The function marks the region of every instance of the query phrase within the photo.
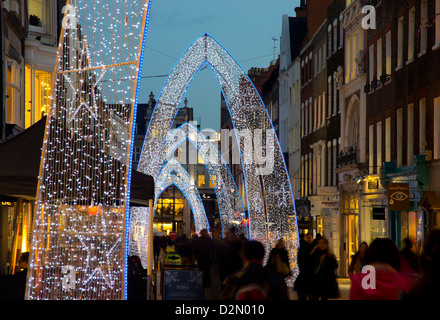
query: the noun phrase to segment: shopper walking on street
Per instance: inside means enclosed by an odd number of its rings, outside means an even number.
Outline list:
[[[368,250],[368,246],[367,242],[362,242],[357,252],[352,256],[352,260],[349,266],[348,272],[350,276],[361,272],[362,269],[366,264]]]
[[[387,238],[377,238],[370,244],[367,263],[372,268],[374,276],[373,278],[371,271],[364,273],[362,272],[351,276],[351,287],[349,296],[351,300],[398,300],[401,296],[402,292],[407,292],[411,289],[414,278],[408,274],[400,272],[401,268],[400,256],[398,248],[392,240]],[[364,277],[370,277],[365,280]]]
[[[226,236],[220,242],[217,248],[217,252],[216,259],[219,269],[219,273],[220,283],[222,283],[227,276],[231,275],[240,270],[243,266],[241,254],[242,250],[243,241],[240,237],[236,235],[234,226],[232,227],[226,232]]]
[[[312,234],[308,233],[303,241],[301,241],[299,250],[298,251],[298,262],[299,274],[294,284],[294,288],[298,295],[298,300],[306,300],[311,298],[311,273],[310,258],[310,254],[313,248],[313,238]]]
[[[194,241],[194,257],[200,267],[203,271],[203,277],[204,287],[206,288],[211,286],[211,277],[210,273],[213,262],[213,257],[215,250],[215,243],[210,237],[207,230],[203,229],[200,234],[200,237]]]
[[[336,298],[339,293],[338,284],[336,278],[336,270],[338,266],[335,255],[331,252],[328,244],[328,240],[324,237],[320,237],[317,242],[316,246],[312,250],[310,258],[311,260],[311,277],[312,299],[317,300],[321,299],[326,300],[330,298]]]
[[[243,245],[243,268],[239,271],[227,277],[224,282],[222,293],[222,300],[289,300],[288,291],[286,283],[282,277],[273,273],[269,273],[264,269],[263,264],[265,253],[264,245],[259,242],[254,240],[252,241],[246,241]]]
[[[400,252],[401,255],[404,260],[405,258],[404,262],[407,262],[409,265],[414,271],[415,272],[419,272],[420,269],[419,264],[419,259],[416,253],[412,251],[413,244],[411,240],[409,238],[405,238],[403,241],[404,243],[404,247]]]
[[[272,249],[269,255],[267,263],[266,268],[269,272],[276,273],[285,278],[291,275],[289,260],[288,252],[285,247],[284,241],[283,239],[279,239],[276,244],[275,248]]]
[[[409,299],[425,301],[430,300],[440,301],[440,229],[434,229],[428,236],[424,245],[423,253],[420,258],[421,273],[420,277],[416,279],[414,284],[409,294],[402,297],[405,299]]]

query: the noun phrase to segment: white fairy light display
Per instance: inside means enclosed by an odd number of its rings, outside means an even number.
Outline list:
[[[36,211],[26,294],[26,299],[32,300],[41,299],[59,300],[68,299],[85,299],[90,300],[126,298],[126,257],[128,253],[129,207],[132,142],[132,125],[135,119],[139,77],[143,59],[142,55],[145,39],[150,4],[148,0],[72,0],[67,2],[57,56],[50,110],[48,114],[41,161]]]
[[[163,167],[155,183],[155,196],[154,209],[156,208],[157,202],[162,192],[168,188],[169,186],[173,184],[179,188],[189,203],[193,212],[196,232],[199,233],[203,229],[210,229],[205,210],[197,187],[193,179],[187,171],[178,161],[173,158],[171,158]]]
[[[166,140],[181,102],[190,84],[201,68],[208,66],[219,84],[228,107],[237,137],[244,132],[252,132],[254,139],[239,139],[238,143],[245,182],[245,198],[247,203],[249,222],[248,237],[263,242],[268,250],[273,247],[277,239],[284,238],[289,255],[292,276],[287,281],[291,286],[298,273],[297,258],[297,251],[299,243],[295,207],[291,186],[282,153],[273,128],[272,123],[262,100],[249,78],[232,56],[215,40],[209,34],[204,34],[191,44],[177,62],[170,74],[161,92],[151,119],[137,170],[156,177],[164,162],[161,151],[161,146]]]
[[[241,215],[244,219],[244,207],[235,182],[227,164],[217,148],[206,136],[190,123],[186,122],[179,127],[169,132],[164,143],[160,147],[158,151],[159,156],[156,168],[162,168],[165,162],[174,155],[174,151],[187,140],[196,148],[197,152],[203,160],[211,179],[218,203],[221,220],[223,235],[233,226],[236,228],[237,235],[243,233],[247,238],[247,229],[241,225],[241,220],[237,221],[238,218],[233,215]],[[156,177],[156,183],[158,186],[162,185],[160,176],[156,171],[153,177]],[[184,153],[190,151],[183,148]]]

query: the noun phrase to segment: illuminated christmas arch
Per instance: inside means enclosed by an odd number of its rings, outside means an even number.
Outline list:
[[[195,227],[197,233],[204,229],[210,230],[209,224],[201,197],[195,182],[185,168],[175,159],[171,158],[163,167],[155,182],[155,192],[154,211],[155,211],[158,200],[163,191],[165,191],[170,185],[174,185],[180,189],[190,205],[193,212]]]
[[[186,92],[192,81],[201,69],[206,66],[210,68],[221,89],[229,110],[240,150],[241,163],[245,182],[246,199],[249,218],[249,238],[258,240],[264,243],[267,249],[272,248],[278,239],[284,238],[289,254],[290,264],[293,276],[288,279],[288,284],[292,284],[298,273],[297,259],[298,239],[298,233],[293,195],[283,156],[274,131],[273,126],[264,104],[250,79],[231,55],[214,39],[209,34],[204,34],[191,44],[179,59],[168,77],[159,97],[148,128],[139,164],[138,170],[155,177],[162,163],[160,150],[171,128],[179,107]]]
[[[189,150],[186,150],[186,146],[182,146],[183,154],[182,159],[190,163],[198,163],[197,152],[201,157],[207,169],[215,191],[221,218],[223,236],[233,225],[236,229],[236,233],[239,234],[243,233],[247,238],[247,228],[242,226],[241,222],[245,215],[244,207],[237,186],[228,166],[218,149],[206,136],[190,123],[186,122],[179,127],[169,132],[164,143],[160,147],[158,151],[159,157],[156,168],[160,168],[164,166],[165,161],[173,156],[176,149],[184,143],[187,139],[198,151],[190,154]],[[161,179],[158,175],[155,181],[160,186],[163,178],[163,174]],[[185,158],[188,153],[188,159]]]
[[[129,206],[133,143],[132,125],[135,121],[139,77],[141,71],[150,4],[149,0],[108,0],[104,1],[68,0],[65,8],[52,86],[51,103],[48,113],[41,160],[37,198],[26,292],[26,299],[61,300],[66,299],[97,300],[113,300],[126,298],[127,268],[126,263],[129,241]]]

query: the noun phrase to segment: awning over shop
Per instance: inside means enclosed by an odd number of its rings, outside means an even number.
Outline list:
[[[440,192],[432,191],[425,191],[422,198],[419,203],[419,207],[424,208],[422,209],[438,211],[440,210]]]
[[[23,197],[35,198],[37,193],[38,180],[42,147],[43,143],[46,120],[46,116],[29,128],[21,133],[7,140],[0,144],[0,196]],[[132,169],[131,187],[130,191],[131,197],[131,204],[136,205],[147,205],[149,199],[154,199],[154,181],[152,177],[141,173]]]

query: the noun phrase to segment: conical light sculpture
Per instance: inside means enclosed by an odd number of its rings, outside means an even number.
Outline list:
[[[132,144],[132,125],[135,120],[139,78],[142,62],[150,4],[149,0],[109,0],[103,1],[71,0],[66,3],[53,81],[52,101],[48,114],[41,161],[35,218],[26,292],[26,299],[69,300],[77,299],[90,300],[113,300],[126,298],[126,257],[128,253],[130,183]]]

